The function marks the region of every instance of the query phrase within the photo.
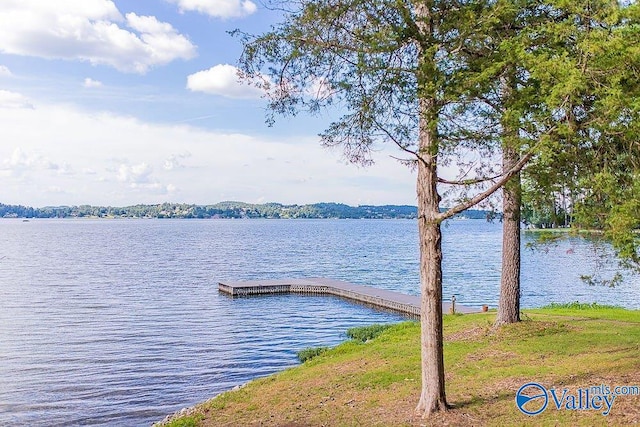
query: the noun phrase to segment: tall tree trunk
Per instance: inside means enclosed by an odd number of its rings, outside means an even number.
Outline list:
[[[521,187],[520,174],[518,173],[503,188],[503,234],[502,257],[502,268],[499,305],[496,323],[498,325],[520,321],[520,281],[521,259],[520,249],[521,245],[520,227],[521,217]],[[517,151],[505,145],[503,149],[503,170],[510,170],[519,159]]]
[[[440,197],[437,191],[437,144],[435,132],[431,131],[430,117],[434,107],[433,102],[429,100],[421,100],[421,114],[417,187],[419,240],[420,244],[421,311],[421,346],[422,392],[416,411],[425,416],[446,409],[443,344],[442,301],[442,276],[441,221],[439,217],[439,207]]]
[[[417,182],[418,223],[420,254],[421,306],[421,361],[422,383],[421,396],[416,411],[424,417],[447,408],[445,392],[442,309],[442,277],[441,220],[439,209],[440,197],[437,191],[437,159],[439,146],[436,132],[438,113],[433,81],[436,71],[434,52],[430,51],[430,46],[424,41],[417,41],[418,72],[417,77],[418,88],[419,128],[417,156],[418,173]],[[415,2],[414,7],[416,24],[425,40],[430,40],[435,32],[432,14],[433,2]]]

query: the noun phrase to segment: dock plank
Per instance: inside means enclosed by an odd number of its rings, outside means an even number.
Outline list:
[[[245,296],[267,294],[291,293],[304,294],[331,295],[389,310],[414,317],[420,317],[420,296],[409,295],[394,291],[356,284],[340,280],[318,277],[316,278],[298,278],[276,279],[244,281],[231,281],[219,282],[219,291],[232,296]],[[482,310],[455,303],[456,313],[470,313],[478,312]],[[443,302],[443,313],[450,313],[451,302]]]

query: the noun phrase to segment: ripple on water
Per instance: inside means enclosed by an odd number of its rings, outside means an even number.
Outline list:
[[[197,221],[151,221],[35,220],[28,222],[5,220],[0,222],[3,243],[0,254],[0,425],[66,426],[71,425],[144,425],[244,382],[297,364],[296,352],[308,346],[334,345],[345,339],[344,331],[349,327],[400,320],[404,318],[333,298],[288,295],[234,299],[218,294],[217,280],[325,276],[417,295],[419,290],[416,226],[413,221]],[[613,291],[587,287],[577,278],[595,263],[594,253],[582,241],[567,241],[542,252],[527,252],[523,262],[523,306],[538,306],[553,301],[566,302],[578,299],[640,307],[640,287],[636,278]],[[500,225],[477,221],[453,221],[444,230],[444,298],[456,295],[460,303],[495,306],[498,298]]]

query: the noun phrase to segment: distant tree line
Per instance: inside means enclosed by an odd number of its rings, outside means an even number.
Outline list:
[[[417,219],[417,207],[408,205],[385,205],[381,206],[363,205],[355,207],[338,203],[322,203],[299,205],[286,205],[278,203],[255,204],[227,201],[209,205],[167,203],[148,205],[138,205],[122,207],[79,205],[81,206],[61,206],[36,208],[19,205],[0,204],[0,218],[197,218],[201,219],[232,218],[253,218],[294,219],[301,218],[318,219],[325,218],[348,219]],[[470,219],[487,219],[493,217],[491,212],[480,210],[467,210],[457,216]]]

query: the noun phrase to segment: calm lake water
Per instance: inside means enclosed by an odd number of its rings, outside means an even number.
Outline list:
[[[308,346],[334,345],[345,339],[344,331],[351,326],[400,321],[402,317],[327,297],[277,296],[231,299],[217,293],[218,280],[324,276],[418,295],[419,291],[416,222],[407,220],[31,220],[0,220],[0,425],[148,425],[183,407],[200,402],[235,385],[297,364],[296,352]],[[535,307],[554,302],[595,302],[640,308],[640,279],[632,277],[615,289],[586,286],[578,276],[593,273],[599,257],[589,244],[576,238],[536,251],[523,252],[523,307]],[[456,294],[458,302],[472,306],[497,305],[500,273],[501,225],[478,220],[450,221],[444,231],[444,298]]]

